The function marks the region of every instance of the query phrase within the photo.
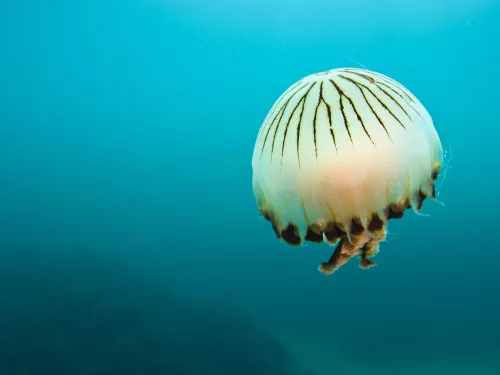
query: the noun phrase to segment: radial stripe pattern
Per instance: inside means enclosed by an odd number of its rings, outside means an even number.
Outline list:
[[[416,117],[423,119],[426,115],[419,112],[418,100],[406,89],[395,81],[381,74],[353,68],[337,69],[335,75],[326,76],[324,80],[314,80],[309,76],[297,82],[279,98],[266,118],[258,136],[258,144],[260,144],[260,158],[269,151],[271,160],[283,160],[286,142],[295,142],[297,146],[296,153],[300,163],[300,151],[301,137],[311,132],[312,136],[307,138],[312,140],[316,158],[318,154],[318,137],[324,137],[326,131],[332,142],[331,146],[335,148],[338,153],[338,147],[351,147],[356,150],[356,142],[352,135],[353,129],[361,130],[376,149],[377,145],[365,123],[374,117],[379,128],[370,130],[376,132],[381,129],[392,143],[391,133],[395,133],[394,123],[387,118],[394,119],[399,126],[404,129],[412,125]],[[328,119],[328,128],[318,129],[317,122],[319,109],[325,109]],[[342,129],[348,134],[349,144],[337,144],[336,135]],[[332,108],[339,108],[343,120],[334,124],[332,120]],[[297,121],[295,134],[288,133],[293,120]],[[277,138],[281,140],[279,147],[275,147]],[[306,113],[313,118],[308,119]]]

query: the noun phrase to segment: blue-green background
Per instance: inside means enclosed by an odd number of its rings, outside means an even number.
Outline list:
[[[443,374],[500,374],[500,255],[497,236],[499,220],[499,113],[500,3],[496,0],[429,1],[225,0],[80,0],[66,1],[2,0],[0,8],[0,374],[116,374],[218,375]],[[451,163],[445,181],[437,184],[444,207],[429,201],[423,206],[430,217],[408,214],[403,220],[390,223],[390,236],[377,257],[378,267],[363,272],[354,261],[329,278],[318,274],[317,265],[328,258],[331,248],[323,244],[293,248],[277,241],[269,224],[259,218],[251,188],[251,157],[258,128],[277,97],[290,85],[307,74],[343,66],[358,66],[357,61],[406,85],[430,111]]]

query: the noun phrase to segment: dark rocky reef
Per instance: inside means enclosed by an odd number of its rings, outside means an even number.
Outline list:
[[[138,374],[159,375],[300,375],[290,370],[288,354],[279,342],[258,327],[241,312],[216,304],[206,305],[178,298],[165,286],[138,271],[124,265],[112,257],[79,251],[63,254],[19,250],[14,252],[3,252],[0,259],[0,374],[74,375]]]

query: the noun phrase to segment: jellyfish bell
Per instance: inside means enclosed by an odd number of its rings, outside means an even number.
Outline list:
[[[299,245],[306,241],[318,243],[325,242],[336,246],[330,259],[319,266],[320,271],[326,274],[332,273],[354,256],[359,255],[361,268],[368,268],[376,264],[371,258],[378,252],[379,243],[385,239],[388,220],[403,217],[404,210],[411,209],[419,214],[425,197],[435,198],[435,181],[443,164],[443,149],[430,115],[417,98],[406,88],[396,81],[382,74],[358,68],[340,68],[307,76],[295,83],[279,97],[264,120],[257,137],[252,158],[253,178],[253,190],[260,214],[270,221],[277,237],[291,245]]]

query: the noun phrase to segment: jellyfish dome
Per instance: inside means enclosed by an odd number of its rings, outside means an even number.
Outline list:
[[[372,258],[378,251],[379,243],[385,239],[388,220],[401,218],[407,208],[419,213],[425,197],[435,199],[435,185],[443,160],[443,149],[430,115],[417,98],[405,87],[387,76],[368,70],[353,68],[340,68],[307,76],[294,84],[279,97],[263,122],[257,137],[252,159],[253,177],[253,190],[260,214],[270,221],[277,237],[290,245],[299,245],[306,241],[318,243],[325,242],[336,246],[331,258],[319,266],[320,272],[331,274],[351,258],[359,255],[361,268],[369,268],[375,264]]]

